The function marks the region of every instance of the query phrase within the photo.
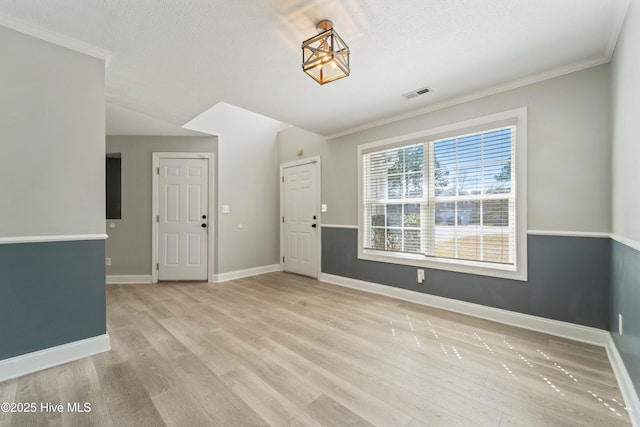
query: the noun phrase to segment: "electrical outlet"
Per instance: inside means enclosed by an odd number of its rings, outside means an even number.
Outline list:
[[[622,314],[619,314],[618,318],[619,322],[618,328],[619,332],[619,335],[623,336],[623,319]]]
[[[417,269],[417,282],[419,283],[423,283],[425,279],[424,269]]]
[[[106,258],[106,260],[105,265],[107,266],[111,266],[111,258]]]

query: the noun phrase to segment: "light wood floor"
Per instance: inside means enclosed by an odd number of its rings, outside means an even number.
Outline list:
[[[0,384],[0,402],[91,402],[90,414],[0,414],[0,425],[199,426],[287,425],[470,426],[604,426],[631,425],[604,349],[537,333],[281,273],[275,273],[220,284],[166,283],[155,285],[108,285],[107,290],[108,327],[112,351]]]

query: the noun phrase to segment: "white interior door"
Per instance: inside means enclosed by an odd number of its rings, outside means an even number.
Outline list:
[[[204,159],[176,158],[160,158],[159,163],[158,204],[159,208],[158,223],[158,280],[207,280],[209,214],[208,209],[209,182],[208,184],[208,161]]]
[[[283,210],[283,239],[284,271],[315,277],[318,275],[318,249],[317,245],[319,229],[318,222],[317,163],[310,163],[301,165],[283,168],[284,186],[282,206]]]

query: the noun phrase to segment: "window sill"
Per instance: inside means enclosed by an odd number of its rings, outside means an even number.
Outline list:
[[[501,278],[522,281],[527,281],[527,275],[526,266],[521,266],[518,270],[514,266],[497,264],[489,265],[479,262],[441,259],[436,259],[417,254],[395,253],[390,253],[372,250],[366,250],[359,248],[358,255],[358,259],[387,263],[397,264],[462,273]]]

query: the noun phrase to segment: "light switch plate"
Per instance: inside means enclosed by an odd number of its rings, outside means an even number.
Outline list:
[[[223,205],[222,208],[222,212],[223,214],[227,214],[230,213],[230,206],[228,205]]]
[[[321,212],[325,213],[326,211],[327,213],[327,204],[321,204]]]

